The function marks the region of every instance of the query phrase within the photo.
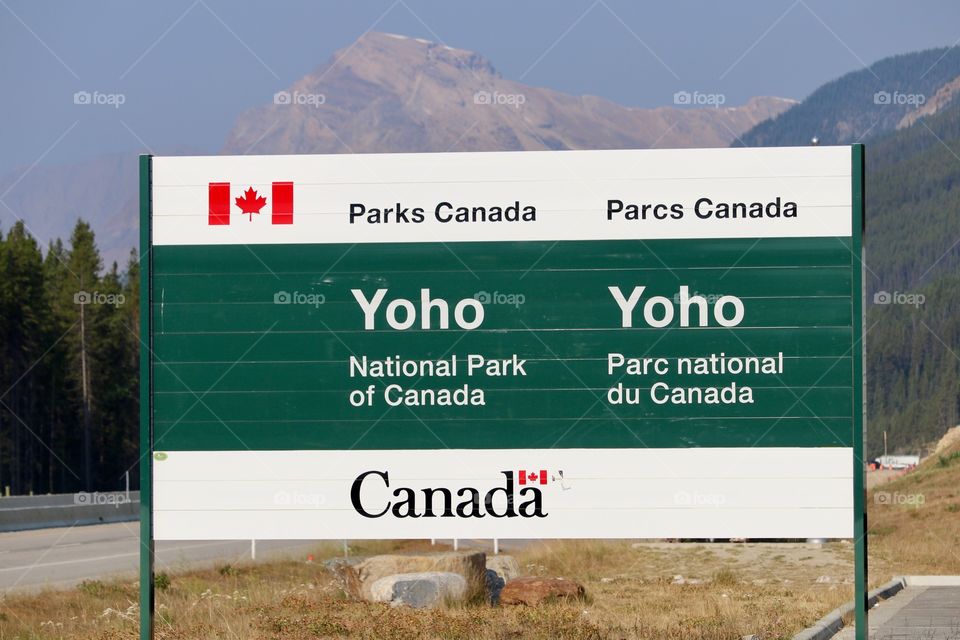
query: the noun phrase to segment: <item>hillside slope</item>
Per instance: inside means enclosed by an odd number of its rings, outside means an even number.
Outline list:
[[[960,538],[960,442],[955,442],[928,458],[914,471],[874,489],[868,494],[868,551],[870,559],[870,581],[872,585],[883,583],[897,575],[960,575],[960,556],[956,551]]]
[[[914,290],[911,294],[923,296],[923,304],[898,304],[874,305],[868,308],[866,342],[867,370],[867,453],[871,458],[883,454],[883,433],[887,433],[890,453],[907,453],[924,454],[929,446],[960,421],[960,386],[960,363],[958,359],[960,340],[960,275],[952,274],[940,278],[930,285]]]
[[[953,106],[932,117],[923,118],[909,128],[880,137],[867,145],[867,235],[868,291],[910,289],[929,283],[938,275],[953,273],[960,267],[960,155],[960,106]]]
[[[957,79],[960,75],[960,49],[939,48],[885,58],[862,70],[849,73],[820,87],[799,104],[769,121],[761,123],[741,136],[735,146],[786,146],[807,145],[813,137],[819,138],[821,144],[845,144],[867,140],[912,124],[920,114],[928,116],[956,102]]]
[[[868,450],[872,455],[881,454],[884,430],[892,451],[918,453],[960,421],[960,276],[956,275],[960,262],[960,162],[954,150],[960,150],[960,107],[954,106],[932,117],[922,119],[907,129],[883,136],[867,146],[867,191],[866,276],[868,309],[866,345],[867,356]]]

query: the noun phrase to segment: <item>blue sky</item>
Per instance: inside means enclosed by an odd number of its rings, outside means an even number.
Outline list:
[[[0,0],[0,76],[5,90],[0,110],[5,125],[0,140],[0,174],[19,166],[71,162],[113,151],[167,150],[183,146],[208,153],[219,149],[237,115],[247,108],[272,101],[273,92],[284,88],[370,29],[426,38],[484,54],[505,77],[576,94],[592,94],[630,105],[649,107],[668,105],[677,89],[724,93],[730,106],[757,94],[801,98],[826,81],[892,54],[956,44],[960,37],[960,3],[945,0],[924,2],[807,0],[630,2],[621,0],[542,0],[466,2],[457,1],[379,0],[344,2],[173,0],[162,2],[67,2]],[[120,108],[73,104],[76,91],[124,94]]]

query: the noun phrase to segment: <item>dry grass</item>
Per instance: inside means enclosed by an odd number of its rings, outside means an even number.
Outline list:
[[[586,602],[530,608],[468,605],[423,612],[348,601],[322,564],[284,561],[187,571],[168,576],[169,584],[158,593],[157,638],[172,640],[362,638],[395,640],[422,638],[501,640],[516,638],[549,639],[606,639],[725,640],[755,633],[764,640],[789,637],[852,596],[852,544],[834,543],[822,546],[799,544],[708,544],[632,543],[625,541],[564,541],[531,546],[515,554],[526,574],[570,577],[586,585]],[[960,446],[956,445],[925,462],[917,471],[874,488],[869,499],[871,582],[874,586],[900,574],[960,573]],[[0,601],[0,640],[49,640],[66,638],[88,640],[136,639],[137,635],[137,585],[128,581],[92,581],[71,590],[9,596]],[[370,554],[428,548],[425,542],[355,544],[357,554]],[[338,548],[326,545],[315,552],[319,559],[336,555]],[[889,500],[875,498],[881,491],[891,496]]]
[[[763,639],[788,637],[850,596],[850,587],[840,581],[849,574],[849,545],[729,545],[569,541],[534,546],[516,556],[530,575],[560,575],[577,579],[587,587],[587,602],[530,607],[459,606],[426,612],[348,601],[321,564],[285,561],[188,571],[169,577],[169,585],[158,593],[157,637],[170,640],[352,638],[402,639],[427,638],[496,640],[515,638],[554,639],[636,638],[721,640],[756,632]],[[72,590],[7,597],[0,605],[0,640],[69,638],[113,640],[137,638],[137,588],[135,583],[93,581]],[[359,553],[379,553],[397,550],[397,543],[357,544]],[[402,550],[422,548],[424,543],[401,543]],[[674,584],[674,575],[682,574],[687,584]],[[816,583],[817,576],[830,575],[830,583]],[[335,555],[329,546],[319,553]]]
[[[926,574],[943,574],[960,575],[960,469],[960,442],[956,442],[929,457],[914,471],[877,487],[870,492],[868,499],[868,550],[870,558],[871,584],[882,583],[897,575]]]
[[[544,545],[524,554],[526,572],[571,577],[584,583],[592,600],[584,612],[584,619],[602,628],[609,638],[727,639],[756,634],[763,639],[789,637],[852,596],[852,552],[849,544],[812,545],[802,544],[686,544],[585,541],[566,541]]]

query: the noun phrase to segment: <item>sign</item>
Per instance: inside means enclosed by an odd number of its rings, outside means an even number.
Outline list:
[[[861,146],[749,149],[145,158],[145,349],[146,509],[155,540],[486,537],[854,538],[862,455]]]

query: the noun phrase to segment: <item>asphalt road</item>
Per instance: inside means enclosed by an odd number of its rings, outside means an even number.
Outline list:
[[[15,590],[30,590],[48,586],[67,587],[86,579],[113,577],[136,578],[139,566],[138,521],[109,524],[0,533],[0,593]],[[157,542],[155,571],[168,571],[209,564],[250,559],[251,545],[249,541],[179,541],[175,542]],[[317,545],[317,541],[282,540],[257,542],[257,560],[281,557],[304,557],[310,548]]]
[[[908,586],[888,600],[881,601],[869,614],[869,637],[878,640],[956,640],[960,635],[960,586]],[[834,636],[834,640],[853,640],[855,636],[853,626],[849,625]]]

